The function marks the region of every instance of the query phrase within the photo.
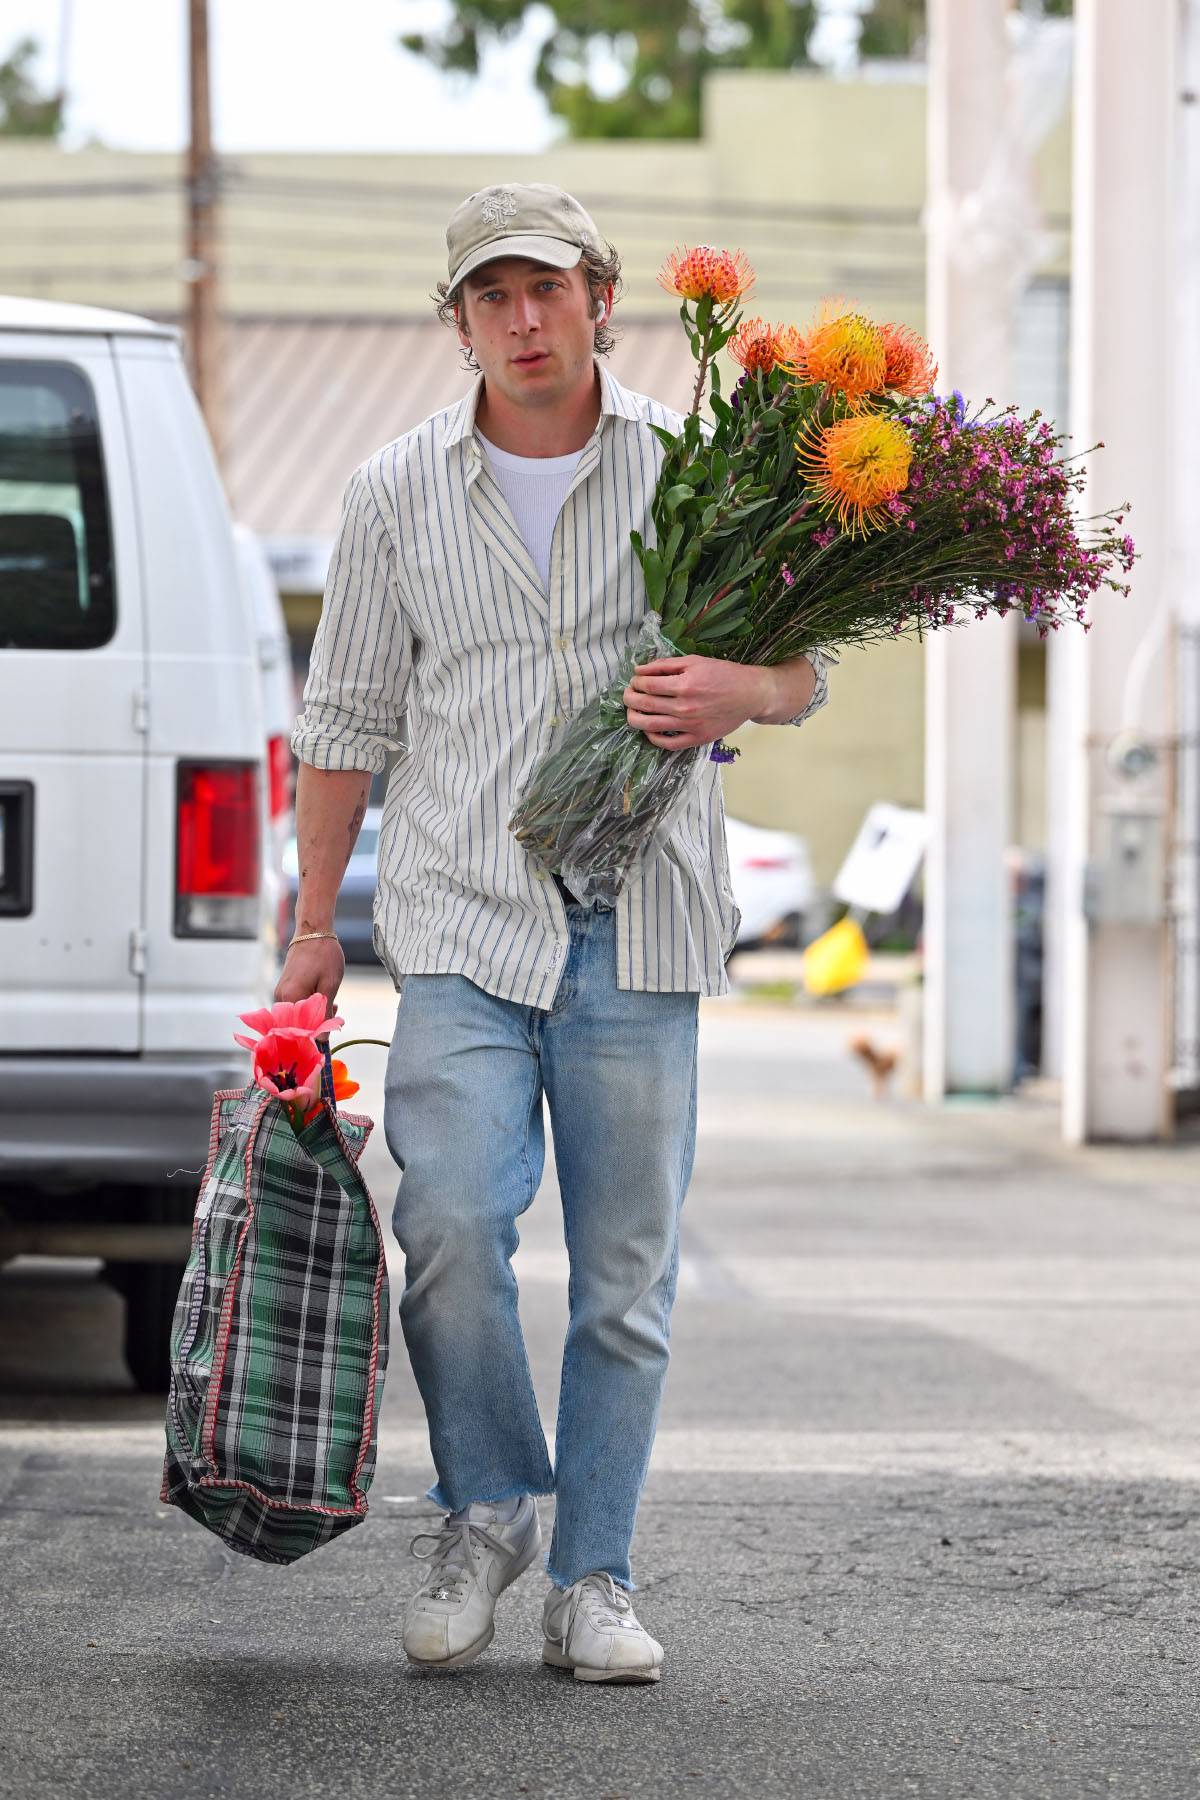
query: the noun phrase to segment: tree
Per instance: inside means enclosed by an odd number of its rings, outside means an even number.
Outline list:
[[[33,38],[24,38],[18,41],[5,60],[0,61],[0,137],[57,138],[63,126],[64,97],[60,94],[48,96],[40,93],[31,72],[39,47]]]
[[[702,80],[709,71],[723,67],[790,68],[807,64],[807,44],[819,9],[817,0],[658,0],[652,10],[641,0],[552,0],[553,21],[538,56],[534,80],[551,108],[577,137],[687,138],[699,135]],[[400,42],[442,71],[477,76],[485,49],[518,36],[534,6],[530,0],[452,0],[452,15],[442,31],[404,34]]]
[[[808,44],[822,9],[820,0],[657,0],[652,8],[643,0],[551,0],[537,7],[533,0],[451,0],[451,15],[443,30],[404,34],[400,42],[444,72],[476,77],[487,47],[516,38],[532,12],[549,10],[553,19],[537,59],[535,79],[552,112],[565,121],[573,137],[685,138],[699,136],[702,82],[708,71],[723,68],[791,69],[811,65]],[[907,57],[920,52],[924,36],[925,0],[874,0],[862,21],[858,50],[863,57]],[[1073,0],[1040,0],[1047,14],[1070,13]]]
[[[880,58],[906,58],[922,52],[925,31],[925,0],[874,0],[863,20],[858,49],[859,57]],[[1074,0],[1040,0],[1040,10],[1047,16],[1071,15]]]

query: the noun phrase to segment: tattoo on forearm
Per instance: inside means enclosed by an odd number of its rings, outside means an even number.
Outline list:
[[[332,864],[335,858],[344,874],[365,818],[368,796],[364,792],[348,822],[346,843],[339,858],[333,852],[333,842],[314,828],[308,828],[299,847],[299,868],[301,899],[295,929],[302,932],[324,930],[330,926],[333,903],[331,898],[327,910],[323,893],[305,895],[304,890],[313,871],[318,871],[317,887],[323,889],[331,885],[336,892],[339,877],[335,876]]]

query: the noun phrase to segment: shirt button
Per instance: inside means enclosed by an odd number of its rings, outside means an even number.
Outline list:
[[[551,728],[556,727],[563,723],[563,719],[561,715],[555,714],[549,719],[548,723]]]
[[[568,636],[560,633],[556,635],[555,641],[558,648],[565,651],[568,648],[570,640]]]

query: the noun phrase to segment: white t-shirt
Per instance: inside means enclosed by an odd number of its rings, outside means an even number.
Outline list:
[[[477,430],[495,477],[541,577],[543,587],[548,593],[551,542],[557,520],[583,450],[557,457],[524,457],[498,448]]]

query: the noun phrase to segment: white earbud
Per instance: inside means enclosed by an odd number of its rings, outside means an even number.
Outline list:
[[[597,314],[597,323],[602,323],[606,316],[606,305],[602,302],[599,306]]]

